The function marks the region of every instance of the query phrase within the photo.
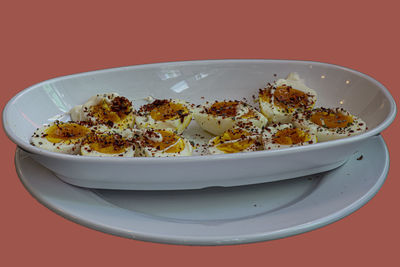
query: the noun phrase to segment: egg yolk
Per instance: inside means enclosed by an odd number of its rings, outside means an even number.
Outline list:
[[[156,100],[156,101],[148,105],[152,105],[152,108],[150,112],[150,116],[155,120],[159,121],[174,120],[182,117],[189,114],[189,112],[187,108],[181,104],[177,103],[174,103],[167,100]]]
[[[237,107],[239,103],[235,101],[226,101],[222,102],[217,102],[212,105],[207,111],[207,113],[215,116],[232,117],[236,116],[237,114]]]
[[[295,89],[290,86],[280,86],[275,89],[273,94],[274,100],[274,104],[279,107],[286,109],[287,108],[305,108],[305,109],[309,108],[309,98],[307,94],[302,91]],[[259,97],[266,102],[269,102],[271,98],[270,90],[261,90]]]
[[[310,119],[312,122],[320,126],[328,128],[341,128],[346,127],[353,122],[353,118],[340,112],[314,111]]]
[[[301,130],[297,128],[293,129],[294,128],[285,128],[287,129],[279,130],[273,137],[273,142],[276,143],[283,145],[289,145],[302,143],[308,141],[310,138],[308,134]]]
[[[236,153],[244,150],[251,146],[251,145],[255,143],[255,139],[245,138],[250,135],[250,133],[246,131],[244,131],[240,129],[231,129],[227,131],[222,135],[223,136],[218,137],[214,140],[214,144],[219,150],[224,152],[227,153]]]
[[[99,135],[92,134],[87,137],[87,138],[84,142],[84,144],[89,144],[90,148],[100,153],[107,154],[114,154],[123,153],[129,145],[127,141],[120,136],[119,135],[97,134]]]
[[[57,143],[64,142],[68,144],[70,143],[74,143],[79,142],[81,138],[85,137],[89,132],[90,130],[87,128],[78,124],[72,123],[64,123],[62,124],[55,124],[49,127],[45,132],[46,136],[45,136],[48,141],[52,143]]]
[[[99,120],[107,122],[108,121],[115,123],[119,122],[126,118],[128,114],[130,114],[132,110],[132,106],[130,102],[124,97],[115,97],[110,104],[104,100],[99,103],[91,108],[91,115],[99,119]]]
[[[249,110],[246,114],[245,114],[240,117],[244,119],[256,118],[256,115],[254,111],[250,109]]]
[[[148,139],[146,139],[146,143],[150,146],[158,149],[159,150],[163,150],[167,148],[169,148],[164,152],[171,153],[178,153],[184,150],[185,146],[184,140],[172,132],[159,130],[160,131],[156,131],[162,135],[162,141],[160,142],[156,142],[152,140]]]

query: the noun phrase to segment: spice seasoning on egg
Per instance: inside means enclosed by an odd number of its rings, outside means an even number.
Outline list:
[[[180,134],[184,131],[189,124],[192,118],[192,109],[191,105],[182,100],[164,99],[156,99],[151,103],[141,106],[137,112],[136,121],[136,125],[140,128],[168,129],[171,129],[175,131]]]
[[[363,132],[367,130],[365,123],[359,118],[351,114],[343,108],[328,108],[320,107],[314,109],[301,112],[296,112],[293,118],[293,123],[299,127],[304,127],[313,131],[317,134],[318,140],[322,142],[352,136]]]
[[[287,113],[289,113],[290,109],[294,109],[298,108],[303,109],[307,109],[315,104],[311,93],[308,93],[295,89],[291,86],[284,85],[277,87],[270,84],[264,89],[259,89],[259,94],[260,98],[267,102],[272,103],[281,108]]]
[[[180,121],[183,122],[185,118],[189,113],[188,109],[183,106],[179,103],[175,103],[171,100],[165,99],[161,100],[157,99],[150,103],[145,105],[141,107],[138,111],[138,115],[142,116],[146,116],[150,114],[154,118],[152,119],[163,121],[179,118]]]
[[[126,146],[140,148],[135,151],[138,156],[160,156],[160,151],[172,149],[168,156],[182,156],[179,151],[194,147],[201,154],[207,154],[208,144],[199,144],[193,141],[187,141],[180,135],[189,124],[193,116],[201,128],[219,138],[218,144],[223,146],[232,151],[254,151],[264,146],[264,141],[260,136],[269,134],[274,135],[270,143],[277,144],[276,148],[281,148],[299,143],[310,144],[317,143],[316,139],[307,139],[298,126],[307,123],[318,125],[314,130],[304,128],[305,133],[311,132],[318,135],[319,141],[331,140],[320,137],[328,131],[330,135],[340,135],[340,138],[358,134],[368,129],[363,121],[340,108],[331,109],[325,108],[312,109],[316,102],[316,94],[313,89],[308,88],[299,77],[294,74],[289,74],[288,78],[269,83],[262,89],[247,98],[242,96],[240,100],[217,100],[213,102],[207,101],[201,105],[190,103],[180,100],[148,98],[149,104],[143,105],[138,111],[134,111],[132,103],[129,99],[114,93],[99,94],[93,97],[86,103],[73,108],[70,113],[72,118],[74,113],[76,118],[75,125],[66,127],[64,123],[56,121],[52,131],[35,132],[31,138],[55,138],[70,140],[79,139],[79,143],[85,143],[85,152],[93,152],[99,149],[119,157],[126,156],[125,152],[121,152]],[[292,123],[297,125],[277,133],[272,127],[279,127],[284,123]],[[250,106],[247,102],[252,99],[259,102],[259,107]],[[74,146],[67,151],[74,154],[80,150],[80,146]],[[62,149],[62,144],[54,142],[50,145],[56,149]],[[79,132],[79,126],[88,129],[82,136]],[[234,129],[239,132],[228,134],[222,139],[225,132]],[[43,141],[30,142],[35,146],[43,146]],[[189,133],[192,137],[196,136],[200,139],[206,139],[202,135]],[[241,147],[241,143],[249,145],[249,149]],[[163,136],[158,131],[165,131],[169,133]],[[191,150],[182,154],[191,156]],[[265,146],[264,150],[273,149]],[[232,142],[237,144],[230,147]],[[200,99],[206,99],[203,95]]]

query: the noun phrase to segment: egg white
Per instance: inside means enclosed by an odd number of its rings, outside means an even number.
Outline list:
[[[278,143],[274,141],[274,138],[277,133],[288,128],[294,129],[297,128],[293,125],[289,123],[290,124],[281,124],[279,123],[266,127],[263,133],[263,141],[264,150],[268,150],[275,149],[285,148],[297,146],[301,146],[313,144],[317,143],[317,139],[316,135],[312,132],[306,129],[301,128],[297,129],[302,133],[306,135],[307,137],[304,142],[289,145],[281,144]]]
[[[245,103],[238,101],[218,101],[221,102],[237,102],[236,111],[236,116],[225,116],[210,114],[207,110],[211,108],[216,102],[210,103],[206,103],[203,105],[196,107],[194,111],[194,117],[195,121],[199,124],[202,129],[210,133],[218,136],[223,134],[226,131],[241,123],[247,123],[251,124],[255,127],[261,128],[268,124],[268,119],[259,112],[252,107]],[[251,111],[253,115],[249,117],[245,116]]]
[[[60,125],[65,123],[57,121],[50,124],[37,129],[32,136],[29,142],[34,146],[50,151],[55,152],[67,154],[79,154],[82,141],[84,138],[84,136],[80,138],[75,138],[61,141],[61,142],[54,143],[50,141],[46,138],[47,132],[51,127],[57,124]],[[75,124],[80,127],[85,127],[89,134],[90,129],[84,126]],[[71,123],[74,124],[76,123]]]
[[[172,134],[176,135],[179,139],[174,143],[164,149],[159,149],[156,147],[150,145],[143,140],[139,143],[138,152],[138,156],[147,157],[168,157],[187,156],[191,156],[193,152],[193,148],[190,142],[186,139],[181,136],[176,134],[169,129],[156,129],[158,130],[143,131],[143,138],[147,138],[155,142],[162,142],[163,138],[161,134],[157,132],[160,130],[167,131]],[[173,147],[179,143],[177,142],[183,142],[184,149],[178,152],[172,153],[166,151]]]
[[[293,117],[293,124],[297,127],[301,127],[309,130],[314,133],[317,137],[319,142],[322,142],[332,140],[339,139],[356,135],[360,134],[366,131],[367,127],[365,122],[360,118],[356,116],[351,114],[343,108],[335,108],[331,109],[321,108],[317,108],[309,111],[296,112]],[[341,113],[352,118],[353,122],[349,125],[345,127],[331,128],[323,127],[311,121],[310,119],[312,115],[315,111],[321,109],[332,112],[336,112]]]
[[[114,134],[118,134],[122,136],[123,138],[128,139],[137,139],[138,136],[141,135],[141,131],[137,129],[133,128],[118,128],[112,127],[112,128],[106,125],[100,124],[88,124],[91,131],[96,133],[99,134],[105,133]]]
[[[305,109],[311,109],[317,101],[317,94],[315,90],[307,87],[297,73],[290,73],[286,79],[279,79],[274,83],[267,86],[268,87],[260,91],[260,95],[262,91],[266,90],[270,90],[272,97],[267,101],[260,96],[259,98],[260,111],[264,115],[272,122],[279,123],[290,123],[292,118],[291,118],[293,114],[296,110],[293,108],[289,108],[285,109],[275,104],[276,100],[275,100],[273,95],[277,87],[284,86],[290,86],[294,89],[304,92],[308,97],[308,108]]]
[[[144,110],[143,107],[138,110],[136,114],[136,123],[137,127],[143,129],[147,128],[158,129],[170,129],[180,134],[187,128],[192,119],[192,109],[189,103],[185,101],[177,99],[171,100],[160,100],[163,101],[168,101],[175,104],[179,104],[186,108],[188,112],[188,115],[176,118],[177,119],[160,120],[156,120],[151,116],[150,111]]]

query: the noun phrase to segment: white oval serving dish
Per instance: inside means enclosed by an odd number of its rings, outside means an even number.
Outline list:
[[[384,86],[369,76],[350,69],[330,64],[306,61],[274,60],[209,60],[150,64],[102,70],[56,78],[32,86],[20,92],[10,100],[3,110],[3,126],[8,137],[35,160],[52,171],[61,179],[72,184],[89,188],[154,190],[203,188],[210,186],[229,186],[251,184],[292,178],[329,170],[341,165],[370,137],[378,134],[391,124],[396,114],[396,105],[391,95]],[[35,129],[56,119],[67,120],[66,113],[74,106],[83,103],[93,95],[105,92],[116,92],[132,100],[136,108],[145,103],[143,99],[147,97],[182,99],[199,105],[207,100],[238,99],[252,99],[265,84],[279,78],[285,78],[289,72],[297,72],[307,85],[318,92],[317,106],[332,107],[342,107],[361,118],[367,123],[368,131],[358,136],[301,147],[296,147],[277,150],[230,154],[168,158],[125,158],[93,157],[69,155],[50,152],[30,145],[29,140]]]

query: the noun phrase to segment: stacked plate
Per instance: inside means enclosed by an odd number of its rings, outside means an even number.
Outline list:
[[[338,66],[316,62],[273,60],[218,60],[165,63],[120,68],[73,75],[49,80],[33,86],[21,92],[9,101],[3,112],[3,124],[8,137],[18,145],[15,158],[17,171],[26,188],[42,203],[57,213],[76,222],[101,231],[130,238],[168,243],[210,245],[246,243],[280,238],[308,231],[333,222],[353,212],[364,204],[379,190],[388,172],[389,158],[386,146],[379,133],[391,124],[395,116],[396,108],[393,98],[381,84],[364,74]],[[276,77],[285,77],[290,72],[296,72],[313,88],[317,89],[321,106],[342,107],[364,119],[369,130],[357,136],[300,147],[243,153],[172,158],[113,158],[67,155],[47,151],[30,145],[29,140],[35,129],[56,119],[68,120],[68,111],[93,95],[105,92],[116,92],[133,100],[138,107],[146,97],[181,99],[197,104],[214,100],[250,98],[257,90]]]

